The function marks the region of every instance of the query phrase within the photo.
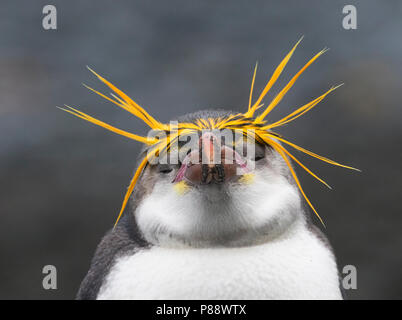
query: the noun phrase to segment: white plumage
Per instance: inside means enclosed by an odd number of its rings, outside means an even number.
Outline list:
[[[293,228],[277,239],[259,245],[237,248],[180,248],[153,247],[149,250],[144,250],[133,255],[119,258],[101,288],[98,299],[341,299],[336,263],[332,254],[308,229],[300,220]]]

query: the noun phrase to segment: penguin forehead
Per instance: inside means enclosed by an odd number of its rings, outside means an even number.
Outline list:
[[[195,112],[189,113],[182,115],[176,119],[173,119],[173,121],[177,120],[179,122],[193,122],[193,123],[200,119],[211,119],[209,118],[215,119],[228,117],[232,115],[238,114],[240,113],[235,111],[224,109],[226,110],[222,109],[216,108],[218,109],[208,109],[200,110]]]

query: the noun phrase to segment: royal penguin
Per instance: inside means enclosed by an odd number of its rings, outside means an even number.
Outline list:
[[[168,135],[159,139],[154,136],[143,137],[118,129],[71,107],[62,108],[67,112],[114,132],[144,143],[137,165],[116,224],[103,238],[97,248],[89,269],[78,291],[77,299],[343,299],[335,255],[325,235],[312,219],[317,213],[303,190],[290,160],[294,160],[318,180],[325,183],[288,152],[285,146],[290,146],[328,163],[353,169],[296,146],[272,130],[295,119],[311,109],[336,88],[333,87],[313,101],[302,106],[280,121],[268,122],[265,117],[275,107],[301,74],[323,51],[314,56],[289,82],[267,106],[263,108],[261,102],[286,65],[298,42],[281,62],[257,99],[252,103],[252,89],[247,111],[203,110],[174,119],[169,125],[160,123],[124,93],[94,71],[95,75],[117,94],[108,99],[141,119],[155,131]],[[241,132],[240,138],[223,139],[220,133],[224,130],[234,133]],[[154,160],[163,153],[165,161]],[[251,132],[251,139],[245,137],[244,131]],[[191,148],[186,148],[188,140],[192,140]],[[180,140],[179,136],[187,136],[187,140]],[[180,141],[173,147],[173,141]],[[252,83],[254,87],[255,69]]]

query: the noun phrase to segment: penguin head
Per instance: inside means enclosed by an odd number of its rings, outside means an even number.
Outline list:
[[[252,137],[238,136],[234,130],[204,130],[184,138],[178,144],[177,149],[173,149],[160,161],[148,164],[138,182],[132,197],[132,209],[130,213],[134,215],[136,223],[147,241],[160,245],[170,245],[185,244],[193,246],[248,245],[280,234],[299,219],[304,219],[298,190],[283,159],[271,146],[257,141]],[[177,121],[189,123],[202,119],[229,117],[235,112],[207,110],[198,112],[181,117]]]
[[[170,124],[161,123],[127,95],[103,77],[90,69],[98,78],[113,91],[111,98],[93,89],[88,88],[143,121],[151,130],[151,134],[146,137],[122,130],[69,106],[61,109],[84,120],[146,145],[135,173],[130,183],[115,225],[123,213],[130,198],[133,205],[129,214],[134,214],[137,225],[149,242],[162,245],[187,244],[198,246],[231,245],[244,245],[279,235],[296,221],[305,219],[301,205],[300,194],[322,223],[316,210],[304,192],[291,164],[292,160],[317,180],[329,187],[327,183],[302,164],[286,147],[290,147],[310,156],[336,166],[358,170],[316,154],[289,141],[275,132],[278,127],[288,124],[312,109],[339,86],[331,88],[313,100],[301,106],[280,120],[272,121],[268,117],[300,76],[326,49],[317,53],[302,67],[265,107],[263,100],[281,74],[302,39],[300,39],[279,64],[256,100],[252,99],[257,66],[254,70],[249,99],[248,108],[243,112],[233,112],[214,110],[202,111],[187,115]]]

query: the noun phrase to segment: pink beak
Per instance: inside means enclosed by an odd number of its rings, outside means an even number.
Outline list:
[[[232,181],[251,171],[247,167],[247,163],[239,153],[235,150],[226,146],[220,146],[218,140],[214,134],[210,132],[205,132],[199,140],[199,149],[191,151],[185,158],[173,182],[179,182],[183,180],[195,185],[215,183],[220,184],[228,181]]]

